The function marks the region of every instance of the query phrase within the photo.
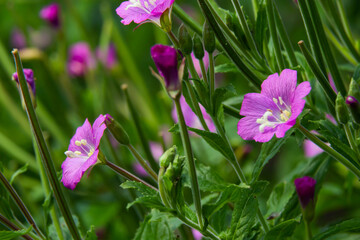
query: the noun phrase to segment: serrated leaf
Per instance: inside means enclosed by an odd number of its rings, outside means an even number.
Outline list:
[[[11,177],[9,183],[12,185],[13,182],[17,176],[27,171],[28,165],[28,163],[26,164],[15,172]]]
[[[221,136],[216,133],[211,132],[188,127],[189,130],[197,134],[203,138],[210,146],[222,154],[225,158],[230,160],[232,161],[236,161],[232,150],[229,146],[223,139]]]
[[[90,230],[88,230],[86,235],[85,240],[97,240],[98,238],[95,232],[95,227],[92,225],[90,228]]]
[[[230,63],[224,63],[226,64],[222,64],[215,67],[215,73],[239,73],[239,69],[234,65],[236,64]]]
[[[320,233],[313,237],[313,240],[319,240],[326,239],[330,236],[334,235],[338,233],[349,232],[347,231],[356,232],[360,232],[360,218],[355,218],[353,219],[347,220],[335,225],[330,227],[325,231],[321,233]]]
[[[266,233],[264,240],[283,240],[289,238],[287,237],[291,237],[298,223],[299,222],[294,219],[290,219],[292,220],[288,220],[281,223],[272,228],[268,233]]]
[[[282,182],[278,184],[277,184],[275,188],[273,190],[267,202],[267,206],[268,208],[266,216],[268,216],[271,214],[280,215],[287,203],[294,193],[295,189],[294,184],[289,182]]]
[[[10,240],[15,239],[28,233],[31,231],[32,227],[27,228],[29,229],[24,229],[16,231],[0,231],[0,239],[3,240]]]
[[[174,124],[168,131],[168,132],[173,133],[174,133],[178,134],[180,131],[179,124]]]
[[[157,240],[161,239],[166,240],[170,240],[174,239],[174,234],[169,223],[169,219],[172,217],[168,214],[159,212],[158,210],[153,209],[150,214],[147,215],[144,220],[141,224],[137,231],[135,235],[134,240]]]
[[[279,139],[275,137],[268,142],[267,142],[262,145],[260,153],[254,167],[252,175],[252,182],[257,180],[262,170],[269,160],[274,157],[276,153],[280,150],[281,146],[286,142],[289,136],[293,133],[294,129],[290,129],[286,134],[284,137]]]
[[[126,181],[120,185],[123,189],[136,189],[141,195],[142,196],[149,196],[156,195],[157,193],[157,191],[151,188],[150,188],[139,182],[131,181]]]

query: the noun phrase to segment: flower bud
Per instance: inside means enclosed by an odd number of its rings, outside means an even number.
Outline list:
[[[105,123],[107,127],[116,140],[121,144],[125,145],[129,145],[130,144],[130,140],[128,135],[126,131],[124,129],[111,115],[107,114],[105,116]]]
[[[346,99],[346,103],[349,107],[349,108],[354,120],[357,124],[360,124],[360,105],[358,100],[353,96],[348,96]]]
[[[199,36],[195,35],[194,34],[193,43],[193,48],[194,56],[198,59],[203,59],[204,55],[205,55],[204,50],[204,48],[201,40]]]
[[[349,113],[345,103],[345,101],[343,97],[340,92],[339,92],[336,99],[335,106],[337,121],[342,124],[347,124],[349,120]]]
[[[179,34],[178,32],[179,38],[179,42],[181,51],[186,55],[191,54],[193,46],[193,44],[192,39],[187,29],[184,25],[181,25],[179,29]]]
[[[352,96],[356,98],[356,99],[360,99],[360,85],[353,79],[352,78],[349,86],[348,96]]]
[[[211,27],[207,21],[205,21],[203,28],[203,38],[205,50],[209,53],[213,53],[215,50],[216,46],[216,42],[215,35],[212,28]]]
[[[75,77],[81,77],[83,76],[92,69],[95,68],[96,62],[94,58],[89,45],[85,42],[79,42],[73,45],[72,45],[69,51],[69,55],[67,64],[67,68],[70,76]]]
[[[171,16],[171,10],[169,7],[168,10],[167,8],[161,16],[160,19],[160,25],[163,30],[167,33],[171,31],[172,27]]]
[[[315,190],[316,180],[310,177],[306,176],[304,177],[295,179],[295,184],[296,190],[302,209],[303,213],[303,217],[304,217],[306,221],[310,221],[314,218],[315,202],[314,198]]]
[[[36,97],[35,99],[36,90],[34,74],[32,69],[28,69],[24,68],[23,71],[25,78],[26,81],[28,85],[30,96],[31,97],[34,108],[36,107]],[[19,83],[19,79],[18,74],[16,71],[14,74],[13,72],[12,78],[17,84],[18,88],[20,88]],[[23,107],[25,106],[24,103],[23,98],[22,101]]]
[[[178,155],[177,152],[177,148],[178,147],[174,146],[165,151],[165,153],[160,157],[159,162],[160,160],[160,167],[162,167],[167,168],[170,164],[170,163],[174,161],[175,157]]]
[[[57,3],[53,3],[41,9],[40,13],[40,17],[49,23],[52,27],[57,28],[60,26],[60,9],[58,4]]]

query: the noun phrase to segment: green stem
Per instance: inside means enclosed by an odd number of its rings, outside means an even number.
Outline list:
[[[273,41],[275,55],[277,62],[278,72],[282,71],[285,67],[284,61],[282,56],[281,49],[279,41],[277,34],[276,25],[275,26],[274,10],[273,1],[271,0],[266,0],[266,11],[268,23],[269,28],[271,37]]]
[[[310,132],[300,124],[295,125],[299,131],[310,140],[326,152],[331,156],[342,164],[346,167],[357,176],[358,179],[360,179],[360,171],[353,163],[329,146],[323,142],[313,134]]]
[[[259,5],[258,0],[252,0],[252,4],[254,12],[254,18],[257,19],[257,14],[259,10]]]
[[[243,117],[240,114],[240,110],[236,108],[229,105],[223,104],[224,112],[225,113],[236,118],[240,119]]]
[[[53,190],[56,200],[71,234],[74,239],[79,240],[81,239],[80,235],[77,228],[66,200],[61,188],[57,175],[54,164],[42,133],[41,128],[34,110],[30,95],[23,71],[23,69],[19,54],[17,48],[12,51],[15,60],[17,71],[19,78],[19,82],[21,94],[24,99],[26,111],[28,115],[29,121],[31,125],[33,133],[35,137],[37,145],[40,151],[42,162],[46,171],[47,177]]]
[[[131,100],[128,92],[127,85],[123,85],[122,87],[123,91],[124,91],[128,106],[138,134],[140,139],[140,141],[146,156],[149,161],[151,167],[156,171],[160,170],[158,164],[155,160],[151,151],[150,147],[149,142],[143,129],[142,122],[141,124],[140,118]]]
[[[14,224],[9,220],[7,218],[0,214],[0,222],[5,226],[14,231],[17,231],[22,230]],[[22,237],[25,239],[30,240],[34,240],[33,238],[26,234],[21,236]]]
[[[133,155],[146,171],[157,183],[158,178],[157,174],[155,172],[148,164],[144,158],[143,160],[143,158],[131,144],[127,145],[128,149],[132,152]]]
[[[310,221],[304,220],[305,221],[305,225],[307,240],[311,240],[312,238],[312,234],[311,230]]]
[[[171,41],[177,49],[178,48],[179,48],[180,45],[178,40],[177,38],[172,31],[168,32],[167,33],[167,34]]]
[[[113,163],[106,160],[105,163],[107,166],[120,175],[124,177],[129,180],[134,181],[141,183],[150,188],[157,191],[159,190],[157,188],[153,186],[141,179],[134,175],[122,168],[114,164]]]
[[[202,78],[203,78],[205,83],[209,84],[208,80],[207,73],[204,63],[203,59],[199,59],[200,66],[202,74]]]
[[[181,8],[177,3],[175,3],[172,10],[178,18],[182,20],[182,22],[183,22],[195,32],[200,36],[202,35],[202,27],[197,23],[184,11]]]
[[[42,239],[46,239],[46,238],[37,225],[29,211],[14,188],[13,188],[4,175],[0,171],[0,180],[3,184],[4,186],[10,194],[13,199],[28,222],[33,227],[36,232]]]
[[[210,103],[212,109],[212,95],[214,94],[215,88],[215,68],[214,57],[213,53],[209,53],[209,68],[210,84],[209,89],[210,99]]]
[[[316,5],[316,1],[310,0],[305,0],[306,1],[311,17],[312,20],[315,25],[316,22],[316,32],[319,42],[319,44],[323,54],[324,54],[326,63],[334,80],[335,85],[338,91],[344,96],[348,93],[347,92],[342,78],[341,77],[338,67],[327,39],[323,25]],[[304,0],[300,0],[299,2],[304,1]]]
[[[186,124],[184,118],[180,103],[180,97],[178,97],[174,99],[174,100],[177,112],[180,128],[180,132],[183,145],[185,153],[186,153],[186,157],[188,161],[190,175],[192,195],[195,206],[196,211],[199,225],[201,230],[202,229],[204,225],[202,215],[201,199],[199,186],[198,183],[194,159],[192,149],[188,132]]]
[[[354,151],[356,153],[358,162],[360,161],[360,153],[355,140],[354,135],[353,135],[351,130],[350,127],[350,123],[346,123],[348,124],[343,124],[343,127],[345,131],[348,141],[351,147]]]
[[[41,162],[41,157],[38,148],[37,148],[35,140],[33,136],[33,142],[36,159],[37,164],[39,169],[40,177],[42,185],[44,192],[44,196],[47,197],[51,192],[51,190],[48,181],[46,177],[46,173],[44,167]],[[61,228],[59,220],[59,218],[56,212],[55,207],[54,205],[50,207],[50,215],[51,219],[56,231],[58,239],[60,240],[64,240],[63,234]]]

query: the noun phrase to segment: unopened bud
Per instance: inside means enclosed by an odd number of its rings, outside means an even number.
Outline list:
[[[355,122],[358,124],[360,124],[360,104],[358,100],[353,96],[348,96],[346,99],[346,103],[349,107],[351,113]]]
[[[215,35],[212,28],[211,27],[210,25],[206,20],[203,27],[203,38],[205,50],[209,53],[213,53],[215,50],[216,46],[216,42]]]
[[[356,99],[360,99],[360,85],[353,79],[352,79],[349,86],[348,96],[352,96],[356,98]]]
[[[179,29],[179,42],[181,51],[186,55],[191,54],[193,46],[192,39],[187,29],[184,25],[181,25]]]
[[[125,145],[129,145],[130,144],[130,140],[128,135],[127,133],[121,125],[115,120],[113,119],[111,115],[107,114],[105,116],[105,123],[107,127],[116,140],[121,144]]]
[[[194,56],[198,59],[203,59],[204,55],[204,49],[203,44],[199,36],[195,35],[193,41],[193,48]]]
[[[160,157],[159,161],[160,163],[160,167],[164,167],[166,168],[171,164],[169,163],[173,162],[177,155],[177,148],[178,147],[174,146],[165,151],[165,153]]]
[[[172,27],[172,25],[170,13],[171,11],[169,7],[161,16],[160,19],[160,24],[162,29],[167,33],[171,31]]]
[[[297,178],[294,183],[295,183],[296,191],[299,198],[302,209],[303,215],[307,222],[312,220],[314,216],[315,204],[315,198],[314,200],[315,190],[316,180],[310,177],[306,176],[301,178]]]
[[[339,92],[337,96],[335,104],[336,116],[339,123],[343,124],[347,124],[349,120],[349,113],[345,103],[345,101],[343,97],[340,92]]]

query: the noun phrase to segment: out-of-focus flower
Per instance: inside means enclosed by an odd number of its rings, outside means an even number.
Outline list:
[[[169,13],[170,15],[172,5],[174,2],[174,0],[130,0],[122,2],[120,6],[116,9],[116,13],[124,20],[120,21],[125,25],[129,24],[133,21],[138,24],[148,22],[152,22],[161,27],[160,19],[162,15],[165,11],[169,9]]]
[[[335,83],[333,79],[331,74],[329,72],[328,77],[330,85],[335,92],[337,93],[338,92],[336,88]]]
[[[303,145],[305,156],[311,158],[316,156],[322,153],[323,151],[323,150],[311,141],[307,139],[305,139]]]
[[[277,138],[282,138],[289,129],[296,124],[296,119],[303,110],[305,103],[304,97],[309,94],[311,87],[309,82],[303,82],[296,87],[297,81],[297,72],[289,69],[284,69],[280,75],[276,73],[271,75],[261,84],[261,93],[250,93],[245,95],[240,112],[240,114],[246,116],[238,122],[238,133],[244,140],[254,140],[258,142],[268,142],[275,133]]]
[[[176,91],[180,90],[181,86],[182,72],[181,73],[182,68],[178,69],[178,63],[177,50],[169,46],[163,45],[157,44],[159,45],[154,45],[151,49],[151,55],[157,68],[160,75],[164,81],[165,87],[168,91]]]
[[[61,181],[64,185],[66,187],[73,190],[81,179],[86,170],[94,165],[99,162],[100,152],[99,147],[100,141],[107,126],[104,124],[105,118],[102,114],[94,122],[92,127],[87,118],[83,125],[77,129],[75,134],[72,138],[69,145],[68,150],[64,153],[67,157],[65,161],[62,164],[63,175]]]
[[[14,48],[21,49],[26,47],[26,39],[22,31],[16,28],[14,28],[11,33],[11,37],[10,42],[11,40],[11,46]]]
[[[136,162],[134,163],[133,164],[133,168],[136,174],[137,175],[141,177],[147,177],[150,175],[147,172],[140,163]]]
[[[194,53],[191,53],[191,55],[194,65],[196,71],[199,77],[202,78],[202,73],[200,65],[200,61],[196,58],[195,57]],[[203,60],[205,68],[206,72],[209,66],[209,56],[207,52],[205,52]]]
[[[94,68],[95,66],[95,60],[88,44],[84,42],[80,42],[71,46],[70,51],[69,49],[69,54],[67,66],[69,74],[74,77],[80,77],[86,74],[89,70]]]
[[[35,81],[34,74],[32,69],[28,69],[24,68],[23,70],[25,77],[27,83],[29,87],[32,92],[32,93],[35,97],[36,92]],[[15,82],[16,80],[17,85],[19,85],[19,80],[17,72],[15,72],[14,74],[13,72],[12,78]]]
[[[192,229],[192,233],[194,237],[195,240],[201,240],[203,236],[198,230],[194,229]]]
[[[57,3],[53,3],[49,5],[48,5],[41,9],[40,13],[40,17],[44,20],[48,22],[52,27],[57,28],[60,26],[60,8],[58,4]]]
[[[314,201],[314,196],[315,190],[316,180],[310,177],[306,176],[303,176],[305,177],[295,179],[294,184],[295,182],[296,191],[300,201],[302,208],[306,208],[310,201]]]
[[[162,145],[156,142],[151,142],[149,143],[151,152],[153,156],[156,161],[159,161],[159,159],[162,155],[164,153],[164,149],[163,149]]]
[[[96,49],[96,56],[99,61],[108,69],[112,69],[117,63],[117,56],[115,46],[112,44],[110,44],[106,49],[105,51],[103,50],[99,47]]]
[[[200,121],[196,115],[188,104],[183,96],[181,96],[180,101],[181,109],[182,109],[186,125],[193,128],[202,129],[203,131],[203,128]],[[211,119],[210,115],[208,114],[207,113],[203,106],[200,104],[199,106],[202,113],[205,121],[208,127],[211,132],[215,132],[216,130],[215,126]],[[173,119],[177,124],[178,120],[176,109],[174,105],[172,112],[172,117]]]

